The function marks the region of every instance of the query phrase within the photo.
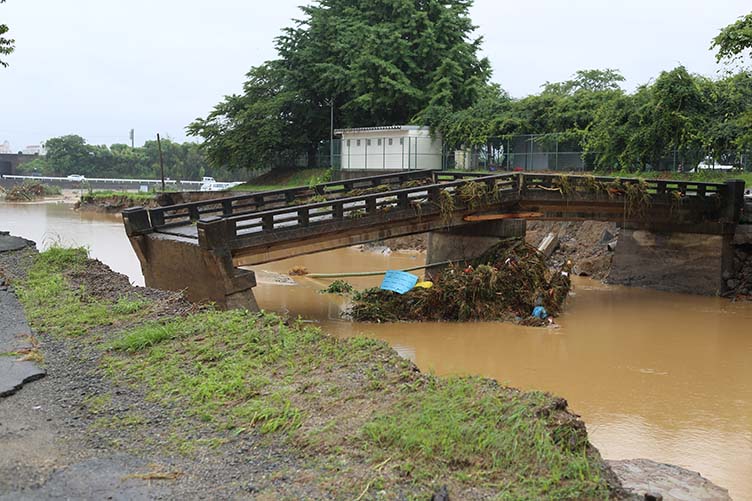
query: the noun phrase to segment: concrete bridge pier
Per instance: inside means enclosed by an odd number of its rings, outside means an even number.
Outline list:
[[[252,289],[256,286],[255,274],[251,271],[235,268],[230,250],[219,242],[215,235],[209,235],[202,240],[202,245],[198,246],[194,242],[168,234],[149,232],[151,228],[147,210],[139,207],[123,211],[123,215],[126,231],[132,246],[139,259],[147,286],[165,290],[184,291],[189,301],[202,303],[211,302],[223,309],[244,308],[253,311],[259,311]]]
[[[524,238],[526,234],[526,219],[507,219],[505,220],[481,222],[441,231],[434,231],[429,233],[426,261],[427,264],[439,263],[447,261],[456,261],[471,260],[480,256],[490,248],[504,238],[516,237]],[[434,280],[446,266],[426,268],[426,280]]]

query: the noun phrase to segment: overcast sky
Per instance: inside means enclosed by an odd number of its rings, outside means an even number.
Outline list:
[[[0,20],[11,27],[10,35],[16,39],[16,52],[7,58],[11,66],[0,70],[0,141],[9,140],[14,150],[60,135],[76,133],[97,145],[128,141],[128,130],[135,128],[137,145],[159,132],[181,142],[185,138],[184,127],[196,117],[205,116],[224,95],[239,92],[247,69],[275,56],[272,39],[300,13],[297,8],[304,0],[259,1],[255,0],[9,0],[0,6]],[[659,72],[683,63],[690,71],[712,76],[719,70],[708,47],[719,29],[751,11],[750,0],[526,0],[520,1],[476,0],[471,16],[485,40],[484,53],[493,65],[493,79],[517,98],[537,92],[543,82],[567,80],[577,69],[618,68],[627,79],[625,87],[630,90],[656,76]]]

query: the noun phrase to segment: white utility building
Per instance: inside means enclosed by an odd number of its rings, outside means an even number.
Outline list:
[[[405,125],[370,127],[335,130],[335,135],[341,137],[341,153],[340,166],[342,171],[358,171],[436,169],[441,169],[443,164],[442,141],[440,137],[431,137],[429,127]]]

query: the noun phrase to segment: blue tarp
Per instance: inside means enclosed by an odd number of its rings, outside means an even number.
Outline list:
[[[545,320],[548,316],[548,314],[544,307],[540,306],[536,306],[533,311],[532,314],[534,317]]]
[[[418,277],[409,273],[398,271],[387,271],[380,287],[383,290],[387,290],[395,292],[399,294],[404,294],[416,286],[415,285],[418,281]]]

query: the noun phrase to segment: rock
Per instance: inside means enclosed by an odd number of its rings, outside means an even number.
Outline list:
[[[734,279],[731,279],[727,280],[727,285],[729,289],[736,289],[739,284],[738,280]]]
[[[20,361],[13,357],[5,356],[0,358],[0,397],[6,397],[18,391],[24,384],[41,378],[46,375],[46,371],[32,362],[26,361]]]
[[[601,238],[600,243],[605,244],[609,243],[614,240],[615,240],[616,236],[616,235],[612,234],[608,229],[605,229],[603,233]]]
[[[650,499],[666,501],[682,501],[686,500],[705,501],[731,501],[728,491],[714,484],[697,473],[677,466],[664,464],[644,459],[618,461],[606,461],[620,481],[624,489],[646,500]]]
[[[448,501],[450,500],[447,486],[445,485],[437,489],[431,497],[431,501]]]
[[[728,280],[731,279],[732,276],[730,272],[728,271],[724,271],[722,275],[722,276],[724,280]]]
[[[18,237],[11,236],[6,232],[0,236],[0,252],[20,250],[30,245],[31,242],[25,239]]]

